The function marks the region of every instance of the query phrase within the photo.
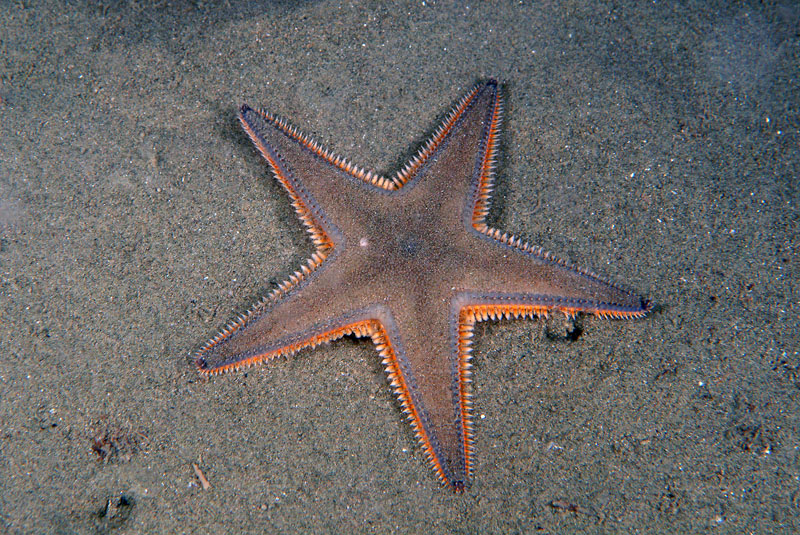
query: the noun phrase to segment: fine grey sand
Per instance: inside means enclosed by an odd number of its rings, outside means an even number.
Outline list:
[[[594,3],[568,2],[255,3],[233,0],[223,3],[162,2],[160,6],[7,2],[0,7],[0,533],[349,533],[792,532],[800,529],[800,355],[798,351],[798,174],[800,170],[800,9],[795,2]],[[397,169],[470,86],[490,76],[503,81],[507,99],[493,223],[650,297],[657,306],[646,319],[626,322],[587,317],[565,326],[562,318],[479,324],[475,346],[476,467],[472,487],[459,496],[440,486],[399,410],[371,342],[350,338],[243,372],[201,380],[191,357],[210,336],[294,271],[312,249],[283,192],[236,122],[236,108],[244,102],[273,111],[357,164],[389,174]]]

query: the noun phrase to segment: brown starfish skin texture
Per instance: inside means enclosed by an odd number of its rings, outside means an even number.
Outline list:
[[[571,265],[515,237],[491,227],[485,221],[490,204],[502,111],[502,95],[494,79],[478,84],[462,98],[419,152],[391,179],[365,171],[319,146],[315,141],[272,114],[242,105],[239,116],[242,126],[289,195],[294,208],[317,249],[304,265],[252,310],[234,321],[200,350],[195,360],[202,374],[211,375],[263,362],[348,335],[371,338],[383,360],[390,382],[440,482],[459,492],[469,485],[473,464],[473,412],[470,394],[471,340],[475,323],[489,319],[542,317],[555,310],[571,316],[581,312],[616,318],[641,318],[650,308],[649,302],[590,272]]]

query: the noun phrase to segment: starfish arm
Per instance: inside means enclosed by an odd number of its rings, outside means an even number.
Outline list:
[[[502,107],[501,95],[495,81],[491,80],[473,88],[453,109],[422,150],[417,165],[408,177],[408,182],[399,193],[401,202],[411,207],[411,213],[428,214],[433,218],[445,214],[448,218],[436,222],[444,231],[462,231],[464,224],[471,223],[474,200],[482,193],[477,189],[483,181],[482,176],[491,174],[494,167],[498,132]],[[424,228],[436,229],[432,223]]]
[[[453,308],[448,315],[446,300],[437,299],[424,303],[419,302],[409,308],[409,301],[393,300],[377,319],[381,327],[380,335],[373,336],[386,368],[388,377],[429,462],[442,483],[457,491],[463,491],[469,484],[472,453],[471,412],[468,407],[463,363],[459,362],[455,333],[457,311]]]
[[[323,266],[285,292],[275,292],[249,311],[232,322],[199,350],[196,356],[196,364],[203,374],[212,375],[271,360],[278,356],[289,355],[307,347],[312,347],[347,335],[368,336],[375,316],[370,310],[371,304],[364,298],[364,292],[355,288],[348,292],[354,285],[343,282],[339,276],[331,276],[337,257],[333,254]],[[344,295],[339,292],[345,287]]]
[[[482,303],[496,307],[524,305],[536,309],[537,313],[544,313],[555,309],[570,315],[580,312],[620,318],[631,318],[643,316],[650,309],[650,303],[645,299],[589,271],[570,264],[536,247],[532,247],[515,238],[495,232],[497,236],[481,235],[482,246],[477,248],[480,252],[469,257],[472,266],[464,271],[473,275],[463,287]]]
[[[245,131],[271,168],[275,177],[288,193],[295,211],[305,226],[323,258],[332,247],[343,243],[344,235],[353,230],[348,223],[353,221],[353,205],[366,204],[373,198],[379,198],[389,193],[378,182],[373,173],[368,173],[326,150],[310,137],[266,111],[253,109],[244,104],[239,112],[239,119]],[[362,203],[353,203],[354,199],[362,199]]]

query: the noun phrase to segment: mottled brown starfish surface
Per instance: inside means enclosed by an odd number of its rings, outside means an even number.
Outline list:
[[[503,101],[496,81],[492,80],[476,85],[458,103],[419,152],[391,179],[363,170],[332,153],[273,114],[243,106],[238,114],[242,125],[286,191],[317,249],[304,265],[247,314],[234,321],[198,352],[196,362],[202,374],[212,375],[269,360],[348,335],[371,338],[383,360],[391,384],[439,480],[460,492],[469,484],[473,461],[473,412],[470,392],[471,340],[475,323],[489,319],[537,317],[555,310],[570,316],[584,312],[612,318],[640,318],[650,309],[647,301],[585,270],[573,266],[517,238],[487,225],[486,218],[490,205]]]

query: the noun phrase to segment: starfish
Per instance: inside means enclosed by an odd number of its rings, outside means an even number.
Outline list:
[[[506,318],[536,318],[557,310],[570,317],[582,313],[614,318],[636,318],[646,315],[650,302],[584,269],[579,268],[487,223],[494,180],[503,105],[497,82],[490,79],[473,87],[455,106],[425,144],[394,176],[387,178],[361,168],[335,154],[273,114],[242,105],[238,116],[242,126],[285,190],[317,249],[297,271],[248,312],[234,320],[199,350],[195,361],[202,375],[212,375],[264,362],[349,335],[371,338],[383,362],[390,383],[439,481],[459,492],[469,485],[473,466],[473,410],[471,396],[471,340],[476,322]]]

